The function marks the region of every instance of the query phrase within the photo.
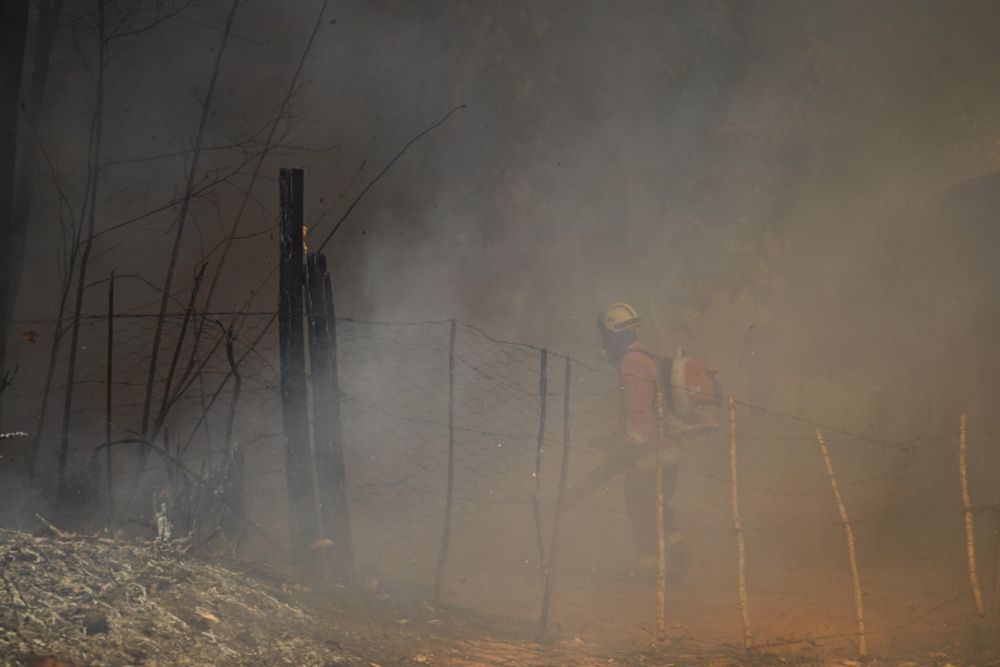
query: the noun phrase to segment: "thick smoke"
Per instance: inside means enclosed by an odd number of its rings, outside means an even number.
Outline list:
[[[273,150],[256,180],[212,308],[272,311],[275,306],[277,168],[304,167],[309,243],[319,243],[354,198],[405,143],[459,104],[468,106],[409,150],[366,195],[327,248],[339,315],[365,320],[432,321],[457,318],[503,339],[545,346],[605,369],[593,318],[608,301],[629,300],[644,316],[643,338],[666,355],[681,346],[719,370],[725,390],[756,407],[837,426],[853,435],[831,444],[845,478],[880,480],[853,486],[867,562],[888,571],[895,556],[942,562],[961,577],[961,555],[939,545],[955,545],[959,505],[953,446],[960,412],[970,414],[973,488],[992,489],[1000,460],[991,450],[1000,368],[995,348],[999,302],[993,267],[999,197],[1000,5],[992,2],[578,2],[408,2],[334,2],[320,23]],[[193,141],[226,7],[200,4],[110,49],[97,229],[137,220],[98,237],[90,273],[94,282],[117,270],[120,312],[155,312],[171,243],[177,207],[149,214],[182,194]],[[238,13],[219,81],[199,177],[236,174],[194,201],[178,267],[177,312],[200,262],[214,263],[250,182],[253,159],[297,69],[320,4],[311,0],[273,3],[250,0]],[[57,36],[48,112],[36,136],[45,150],[16,319],[51,336],[42,320],[53,318],[67,245],[63,231],[80,211],[93,95],[94,38],[70,22]],[[816,453],[806,464],[790,441],[811,448],[812,430],[767,415],[744,422],[764,440],[750,460],[750,478],[825,481]],[[726,521],[726,505],[706,505],[710,484],[695,476],[717,464],[711,453],[694,451],[677,496],[711,576],[729,577],[730,535],[698,528]],[[788,541],[751,537],[750,549],[808,580],[811,568],[842,567],[840,535],[824,526],[803,528]],[[827,498],[804,483],[788,497],[750,499],[748,513],[786,519],[799,509],[835,518]],[[601,543],[600,530],[621,529],[620,515],[580,528],[570,543],[595,553],[574,563],[585,578],[614,562],[616,545]],[[18,391],[38,391],[48,350],[16,338],[9,344],[22,369]],[[358,386],[376,396],[396,387],[385,359],[358,369]],[[32,429],[33,414],[11,405],[5,406],[4,427]],[[104,293],[88,288],[84,312],[102,313]],[[599,425],[574,435],[584,442],[604,437]],[[246,421],[249,431],[278,432],[280,425]],[[87,17],[87,1],[68,2],[72,16]]]

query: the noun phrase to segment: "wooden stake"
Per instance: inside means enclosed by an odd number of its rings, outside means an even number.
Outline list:
[[[115,307],[115,271],[111,270],[109,278],[107,313],[106,354],[105,397],[105,442],[111,442],[113,414],[113,378]],[[108,525],[109,529],[114,512],[114,503],[111,447],[106,449],[106,465],[108,504]]]
[[[966,537],[966,547],[969,569],[969,575],[977,613],[981,616],[985,616],[984,604],[977,570],[974,525],[971,500],[968,481],[967,444],[967,414],[962,414],[960,418],[959,449],[959,457],[960,477]]]
[[[663,642],[666,638],[666,576],[668,561],[665,528],[664,524],[666,510],[663,483],[663,448],[665,444],[665,418],[663,388],[660,382],[656,382],[656,389],[657,431],[655,464],[656,468],[656,487],[657,505],[656,509],[657,545],[657,639]]]
[[[994,537],[994,584],[990,610],[992,637],[995,646],[1000,640],[1000,500],[993,505]]]
[[[830,455],[821,431],[817,429],[816,435],[822,454],[833,494],[845,533],[852,576],[855,607],[858,631],[859,656],[863,657],[867,656],[867,652],[862,592],[857,561],[854,536],[835,476]]]
[[[730,461],[731,483],[731,498],[734,526],[737,542],[738,568],[738,583],[741,618],[743,629],[743,642],[745,650],[750,650],[753,645],[746,586],[745,548],[739,504],[736,439],[736,406],[734,398],[730,396],[728,400],[730,420]]]
[[[445,565],[449,548],[455,469],[455,367],[455,355],[457,335],[457,324],[456,320],[451,320],[449,330],[448,399],[448,433],[447,454],[448,458],[446,488],[446,498],[444,512],[444,522],[436,569],[433,593],[433,606],[438,608]]]
[[[544,578],[546,571],[546,564],[543,538],[540,506],[541,486],[540,473],[546,426],[547,412],[547,349],[543,348],[540,353],[539,380],[539,425],[536,450],[534,475],[535,483],[535,491],[532,497],[532,503],[536,532],[536,539],[538,547],[540,572]]]
[[[559,482],[557,493],[552,535],[548,557],[548,564],[545,570],[545,578],[542,607],[539,620],[538,635],[539,642],[545,638],[550,611],[554,584],[562,516],[569,466],[570,447],[571,443],[570,414],[572,379],[571,358],[567,356],[565,363],[563,417],[563,438]]]

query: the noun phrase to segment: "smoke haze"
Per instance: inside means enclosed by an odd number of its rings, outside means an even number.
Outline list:
[[[798,572],[806,589],[831,571],[846,578],[842,539],[814,438],[816,423],[829,426],[833,455],[859,521],[858,539],[872,579],[893,573],[895,558],[914,553],[914,573],[945,571],[948,585],[965,586],[955,443],[960,412],[970,418],[970,482],[979,503],[992,503],[1000,466],[993,442],[1000,396],[1000,294],[994,250],[1000,237],[1000,4],[987,1],[792,2],[380,1],[331,2],[321,21],[270,151],[250,191],[253,168],[316,22],[320,2],[249,2],[239,8],[220,74],[197,175],[206,188],[191,204],[170,311],[182,312],[200,263],[212,274],[247,192],[238,233],[209,310],[274,312],[277,300],[277,169],[289,165],[304,168],[307,241],[314,250],[353,200],[406,143],[458,105],[466,106],[410,148],[367,193],[326,248],[338,315],[362,321],[423,322],[417,330],[346,324],[342,348],[345,388],[345,423],[349,470],[362,487],[405,478],[412,487],[438,482],[448,342],[442,319],[469,323],[457,348],[465,445],[484,447],[458,467],[490,480],[490,502],[511,502],[518,483],[531,492],[524,465],[490,476],[496,448],[536,437],[537,347],[582,361],[578,465],[595,465],[616,419],[615,385],[593,321],[607,303],[627,300],[644,316],[640,336],[663,355],[682,347],[720,373],[724,390],[742,400],[740,436],[748,436],[746,512],[756,530],[780,523],[784,533],[749,538],[749,552],[769,563],[756,592],[777,595]],[[153,28],[110,43],[95,243],[82,312],[103,315],[107,296],[99,281],[117,271],[119,313],[156,313],[204,99],[229,3],[200,2]],[[21,367],[14,397],[5,397],[2,430],[33,430],[68,248],[65,232],[84,201],[95,64],[91,1],[73,0],[57,33],[33,189],[35,196],[8,357]],[[677,506],[703,568],[679,599],[696,608],[699,594],[734,586],[727,488],[709,480],[729,472],[723,435],[710,447],[691,447],[679,483]],[[603,596],[627,538],[618,486],[601,491],[590,515],[572,514],[565,583],[587,581]],[[432,567],[440,501],[409,488],[363,516],[368,525],[431,525],[410,550],[376,540],[361,549],[388,549],[376,572],[401,584]],[[470,548],[452,561],[463,582],[485,568],[500,525],[517,535],[517,564],[535,558],[530,508],[477,510],[461,514]],[[280,433],[274,397],[247,411],[237,436],[243,441]],[[499,565],[480,588],[456,586],[452,593],[474,607],[509,595]],[[127,349],[133,374],[122,380],[140,384],[146,349]],[[262,374],[278,365],[274,342],[251,361]],[[43,469],[55,466],[55,424],[42,446]],[[77,442],[104,437],[97,418],[74,434]],[[386,425],[422,411],[438,416],[420,426]],[[278,443],[256,464],[260,472],[282,464]],[[585,587],[565,594],[580,610],[593,602]],[[544,459],[550,485],[559,466],[554,443]],[[543,433],[558,444],[559,407]],[[402,346],[401,361],[378,354],[388,342]],[[481,333],[534,348],[494,347]],[[199,413],[194,402],[181,413],[185,432]],[[245,345],[264,323],[256,319],[238,339]],[[42,345],[20,339],[21,329],[40,331]],[[586,622],[611,627],[617,606],[604,615]],[[896,589],[872,604],[894,609]],[[552,381],[552,404],[559,402],[561,379]],[[476,533],[489,516],[492,538]],[[993,545],[983,520],[980,538]]]

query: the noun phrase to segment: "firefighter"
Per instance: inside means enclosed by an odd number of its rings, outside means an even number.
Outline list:
[[[621,438],[617,454],[625,474],[624,498],[626,511],[631,523],[637,561],[641,568],[656,568],[658,549],[656,478],[656,445],[661,433],[659,420],[667,417],[658,410],[658,392],[664,390],[660,377],[660,360],[642,344],[636,331],[642,320],[631,305],[620,302],[611,305],[599,316],[598,325],[604,350],[610,362],[617,368],[620,393]],[[664,507],[664,529],[667,539],[669,570],[674,575],[681,575],[687,568],[690,558],[686,545],[677,529],[670,500],[676,485],[680,449],[675,442],[667,441],[662,446]]]

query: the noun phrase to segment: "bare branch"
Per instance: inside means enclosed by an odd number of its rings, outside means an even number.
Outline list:
[[[127,11],[113,30],[109,32],[107,39],[110,42],[115,40],[142,34],[179,15],[194,4],[194,0],[188,0],[160,14],[159,3],[153,17],[142,23],[138,22],[134,23],[130,22],[130,16]]]
[[[438,121],[425,129],[408,141],[386,165],[365,187],[353,201],[321,243],[317,251],[322,251],[354,209],[367,193],[391,168],[406,152],[409,148],[422,138],[442,125],[456,112],[468,107],[464,104],[460,104],[449,111]],[[321,222],[324,216],[320,216],[317,225]]]
[[[5,369],[0,369],[0,396],[12,384],[18,372],[18,368],[16,366],[13,371],[9,372]]]
[[[263,150],[258,159],[243,199],[234,219],[229,236],[224,246],[207,293],[204,308],[205,312],[210,309],[211,300],[213,296],[224,267],[247,205],[261,170],[265,158],[273,146],[274,137],[292,99],[300,77],[320,26],[322,24],[329,0],[323,0],[311,33],[306,43],[285,95],[270,126]],[[202,320],[198,332],[199,336],[204,324]]]

